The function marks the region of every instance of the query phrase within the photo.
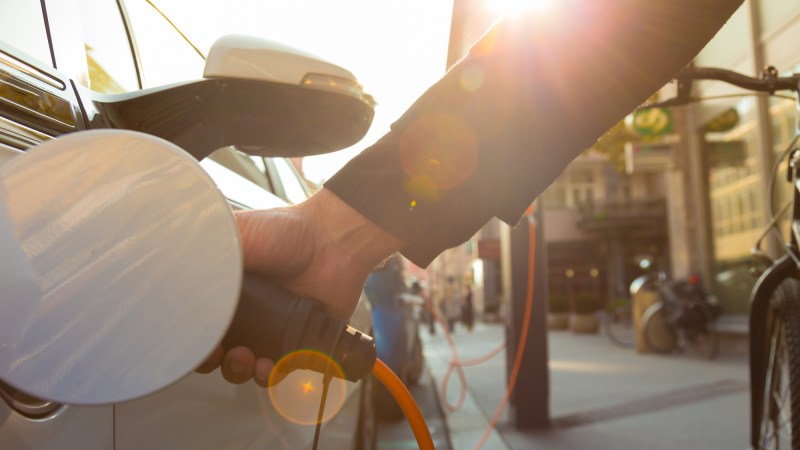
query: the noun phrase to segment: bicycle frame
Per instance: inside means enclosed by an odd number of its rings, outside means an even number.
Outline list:
[[[797,247],[800,240],[800,180],[797,175],[800,170],[795,148],[790,156],[790,176],[794,185],[792,205],[791,240],[786,249],[787,253],[772,263],[759,278],[753,288],[750,299],[749,326],[749,358],[751,390],[751,444],[754,449],[758,449],[761,437],[760,419],[764,412],[765,381],[768,364],[768,338],[774,320],[770,311],[770,301],[776,288],[786,278],[800,278],[800,252]],[[796,96],[798,114],[796,135],[800,135],[800,96]],[[800,82],[794,88],[800,90]],[[775,225],[771,222],[769,228]]]
[[[759,248],[761,242],[776,225],[779,218],[785,210],[780,211],[768,224],[765,231],[759,238],[753,250],[753,255],[769,261],[769,266],[761,275],[751,291],[749,321],[749,363],[751,383],[751,445],[757,450],[761,436],[760,422],[765,406],[764,400],[768,362],[769,336],[774,324],[774,313],[770,306],[770,302],[778,285],[784,280],[790,278],[800,279],[800,249],[798,245],[800,241],[800,149],[797,145],[800,137],[800,72],[781,78],[774,67],[766,67],[760,79],[743,75],[726,69],[692,67],[684,70],[676,76],[677,86],[677,95],[672,99],[645,106],[650,107],[679,106],[698,100],[691,97],[691,88],[693,80],[713,80],[722,81],[748,90],[773,94],[781,89],[794,91],[798,114],[795,135],[789,155],[789,180],[795,185],[793,190],[790,243],[785,246],[786,253],[774,261],[762,254]]]

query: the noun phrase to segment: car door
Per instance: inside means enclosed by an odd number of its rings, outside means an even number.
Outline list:
[[[7,0],[0,14],[0,165],[35,145],[65,133],[85,129],[85,123],[80,111],[75,92],[68,77],[55,69],[41,3],[24,0]],[[73,449],[110,449],[113,445],[113,407],[78,407],[63,405],[30,396],[0,381],[0,448]]]
[[[117,444],[119,449],[182,445],[193,448],[305,448],[310,446],[314,427],[294,423],[279,412],[267,397],[266,392],[249,383],[238,387],[228,384],[218,374],[204,375],[191,374],[172,387],[147,398],[121,405],[116,408]],[[251,156],[232,148],[224,148],[204,159],[201,164],[236,209],[265,209],[304,201],[311,193],[288,159]],[[149,88],[201,76],[202,57],[150,3],[143,0],[124,0],[125,16],[134,39],[137,59],[141,64],[142,87]],[[338,414],[325,425],[323,435],[329,448],[352,448],[358,437],[358,422],[361,417],[361,389],[364,383],[348,383],[346,400]],[[350,322],[355,328],[371,332],[371,316],[366,298],[363,296]],[[164,55],[176,55],[172,60]]]
[[[141,62],[151,61],[150,67],[158,66],[128,38],[132,28],[127,11],[120,10],[121,1],[105,0],[11,0],[13,14],[0,14],[0,90],[0,161],[7,160],[35,144],[62,134],[88,128],[93,121],[90,101],[80,102],[81,97],[89,98],[91,93],[120,93],[139,89],[154,82],[169,82],[165,77],[183,76],[182,72],[163,72],[149,76]],[[105,407],[79,407],[60,405],[27,396],[5,385],[0,385],[0,448],[215,448],[302,448],[310,446],[314,428],[286,420],[265,397],[265,390],[256,388],[254,384],[235,386],[225,382],[218,374],[204,375],[190,374],[170,387],[143,399]],[[284,181],[272,160],[247,156],[229,147],[201,163],[235,208],[265,208],[286,205],[288,200],[299,201],[297,179]],[[324,426],[326,439],[337,448],[352,447],[360,412],[360,383],[350,383],[342,410]],[[371,332],[368,310],[363,298],[351,323],[358,328]],[[30,23],[28,29],[20,26],[23,18]],[[137,5],[150,13],[143,1]],[[281,192],[282,200],[269,192]],[[147,36],[149,28],[137,32]]]
[[[116,448],[120,450],[148,448],[239,449],[285,448],[289,449],[310,447],[314,433],[313,426],[297,422],[274,404],[267,390],[250,383],[235,385],[226,382],[218,372],[207,375],[190,374],[168,388],[143,398],[117,405],[115,411],[116,435]],[[306,196],[301,180],[285,158],[263,158],[247,155],[232,148],[223,148],[202,161],[201,165],[211,176],[234,207],[238,209],[263,209],[289,205],[288,199],[301,202]],[[346,394],[341,403],[339,412],[324,426],[323,433],[327,448],[353,448],[360,411],[360,383],[339,382],[346,383]],[[353,325],[365,330],[369,325],[369,313],[364,298],[352,320]],[[307,377],[316,377],[320,375],[308,372]],[[279,193],[284,199],[272,194],[269,190]]]
[[[68,77],[54,68],[40,4],[21,0],[9,0],[13,5],[4,5],[3,12],[0,16],[0,146],[6,154],[25,149],[61,134],[85,128],[75,93]],[[10,8],[16,14],[6,14]]]

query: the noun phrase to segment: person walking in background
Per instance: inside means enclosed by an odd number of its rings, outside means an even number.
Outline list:
[[[469,286],[466,287],[466,293],[462,307],[462,321],[469,331],[472,331],[474,324],[474,312],[473,297],[472,288]]]
[[[451,276],[447,278],[447,284],[443,301],[442,310],[444,315],[443,319],[446,321],[449,333],[453,333],[455,330],[455,325],[461,318],[462,313],[461,309],[461,305],[459,300],[454,277]]]
[[[428,328],[430,334],[435,336],[435,318],[434,309],[435,307],[429,295],[426,294],[418,281],[413,281],[411,288],[411,292],[416,295],[422,298],[423,302],[422,303],[421,317],[423,322]]]

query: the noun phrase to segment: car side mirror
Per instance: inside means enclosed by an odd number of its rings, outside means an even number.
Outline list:
[[[374,115],[374,99],[364,91],[352,73],[340,67],[298,50],[271,41],[239,35],[221,37],[209,50],[203,79],[129,93],[109,95],[89,93],[96,114],[92,119],[94,127],[118,128],[144,132],[163,138],[183,148],[199,160],[216,150],[228,146],[235,146],[248,153],[264,156],[305,156],[326,153],[346,148],[358,142],[368,131]]]
[[[0,375],[4,382],[33,396],[62,403],[88,405],[115,403],[141,397],[172,384],[198,366],[222,339],[237,307],[242,274],[242,256],[238,232],[229,204],[197,162],[183,150],[163,140],[139,133],[117,130],[75,132],[44,143],[10,159],[0,169]]]

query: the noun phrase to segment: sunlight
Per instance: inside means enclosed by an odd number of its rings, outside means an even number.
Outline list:
[[[488,8],[499,14],[511,16],[531,11],[545,10],[554,4],[554,0],[486,0]]]
[[[578,361],[558,360],[551,359],[548,364],[548,365],[551,370],[580,373],[619,373],[630,372],[631,368],[632,367],[609,363],[595,363]]]
[[[401,2],[379,2],[367,0],[345,0],[337,2],[314,0],[276,2],[259,0],[228,0],[222,9],[218,3],[192,0],[151,0],[205,53],[218,37],[228,34],[245,34],[276,41],[308,52],[351,71],[377,102],[372,126],[361,142],[343,150],[303,159],[305,174],[314,182],[321,183],[329,178],[359,152],[382,137],[390,127],[423,92],[445,73],[453,1],[405,0]],[[129,2],[140,5],[143,0]]]

